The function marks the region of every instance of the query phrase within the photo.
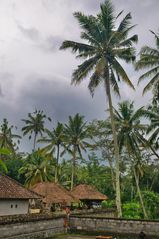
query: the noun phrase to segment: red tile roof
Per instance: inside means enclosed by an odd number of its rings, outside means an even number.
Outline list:
[[[1,175],[0,173],[0,199],[34,199],[41,198],[41,196],[35,193],[30,190],[27,189],[19,183],[13,179],[5,175]]]

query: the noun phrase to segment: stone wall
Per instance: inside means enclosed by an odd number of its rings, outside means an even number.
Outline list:
[[[144,231],[147,235],[158,236],[159,236],[159,221],[136,220],[130,220],[110,218],[93,217],[85,216],[70,216],[70,226],[72,230],[76,231],[95,232],[107,233],[126,234],[138,234],[142,231]]]
[[[0,238],[7,239],[36,239],[34,238],[42,239],[52,237],[58,233],[63,233],[64,231],[64,217],[53,217],[49,215],[45,215],[45,216],[40,215],[36,216],[35,215],[33,216],[28,216],[30,217],[24,216],[20,217],[6,217],[0,218]]]

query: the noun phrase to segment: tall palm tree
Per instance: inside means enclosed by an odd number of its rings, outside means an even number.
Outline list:
[[[66,148],[70,153],[72,157],[72,166],[71,185],[71,190],[73,189],[75,177],[76,175],[76,164],[78,154],[82,159],[82,155],[81,150],[86,151],[86,146],[89,144],[84,140],[88,138],[89,138],[88,132],[86,126],[86,122],[84,122],[84,117],[79,115],[80,114],[77,114],[73,117],[69,116],[69,120],[67,125],[66,123],[64,129],[65,141],[67,145]]]
[[[26,125],[22,128],[23,134],[24,136],[28,134],[29,134],[29,139],[31,139],[32,135],[33,134],[34,134],[33,145],[33,151],[35,151],[37,138],[37,137],[39,133],[42,137],[42,133],[43,133],[45,128],[44,127],[45,119],[49,119],[47,120],[51,121],[51,119],[45,115],[43,111],[37,110],[36,110],[32,113],[28,113],[28,119],[22,119],[22,120],[25,124]]]
[[[26,179],[25,181],[25,185],[29,188],[35,184],[39,182],[52,181],[53,179],[53,170],[54,166],[50,156],[49,154],[45,155],[39,150],[40,151],[36,151],[31,154],[29,154],[26,158],[24,162],[24,165],[19,171],[20,174],[24,174]]]
[[[60,49],[64,49],[71,48],[73,53],[77,53],[77,58],[85,59],[83,63],[79,65],[77,69],[73,72],[72,79],[72,84],[78,85],[82,80],[88,76],[90,76],[90,79],[88,87],[92,95],[93,95],[96,87],[103,83],[108,101],[112,127],[116,162],[116,202],[118,214],[120,218],[122,214],[121,209],[119,170],[119,160],[120,160],[115,127],[113,116],[113,110],[111,93],[111,89],[119,95],[119,87],[118,83],[121,79],[129,86],[134,89],[134,87],[124,69],[120,64],[119,60],[123,60],[127,62],[132,62],[135,58],[135,51],[132,45],[137,42],[138,38],[136,34],[130,37],[128,35],[130,31],[134,26],[130,23],[132,18],[129,12],[121,21],[118,27],[115,27],[116,20],[121,16],[123,11],[116,16],[114,10],[114,8],[110,0],[106,0],[103,4],[100,5],[100,12],[96,16],[90,15],[87,16],[80,12],[75,12],[74,15],[77,19],[82,29],[81,38],[86,43],[81,43],[73,41],[64,41]]]
[[[114,109],[114,117],[116,125],[116,127],[118,131],[118,137],[117,135],[119,148],[120,154],[124,149],[128,153],[134,175],[135,180],[137,189],[139,196],[145,219],[146,217],[147,219],[147,215],[144,204],[140,188],[137,174],[136,169],[138,167],[141,160],[141,151],[140,153],[141,147],[145,145],[146,139],[144,139],[143,135],[146,131],[147,126],[146,125],[141,123],[141,119],[143,116],[144,110],[143,112],[143,107],[142,107],[135,111],[133,102],[125,101],[118,104],[118,110]]]
[[[47,129],[45,129],[45,133],[48,135],[45,137],[44,137],[37,142],[42,142],[46,144],[48,144],[44,147],[44,151],[45,150],[53,155],[56,150],[56,163],[55,178],[55,182],[58,182],[58,172],[59,164],[60,150],[60,146],[63,146],[64,144],[64,139],[63,124],[59,122],[58,121],[57,125],[58,126],[51,131]]]
[[[152,89],[154,90],[155,94],[154,96],[157,97],[159,103],[159,34],[155,34],[155,33],[151,31],[155,36],[156,44],[156,48],[148,47],[150,46],[145,46],[141,49],[140,54],[140,58],[136,64],[136,68],[137,70],[144,69],[148,69],[148,71],[141,75],[138,82],[139,84],[142,80],[146,79],[149,79],[149,81],[145,87],[144,86],[143,94]]]

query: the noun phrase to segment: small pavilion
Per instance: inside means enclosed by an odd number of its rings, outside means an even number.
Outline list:
[[[100,204],[103,200],[107,200],[108,198],[108,197],[97,190],[94,186],[85,184],[81,184],[73,188],[72,192],[71,190],[71,195],[76,198],[80,200],[85,205],[89,208],[94,207],[92,206],[96,205]]]

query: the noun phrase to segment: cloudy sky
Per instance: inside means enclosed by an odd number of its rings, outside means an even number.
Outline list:
[[[9,122],[22,127],[21,119],[26,117],[28,112],[33,112],[35,108],[40,109],[53,118],[53,125],[58,121],[66,122],[69,115],[73,115],[78,112],[86,117],[87,121],[96,118],[101,119],[105,117],[106,101],[103,89],[99,87],[93,99],[91,97],[87,88],[87,80],[77,87],[71,86],[70,82],[72,71],[79,63],[71,52],[67,51],[58,51],[63,40],[67,39],[74,40],[79,40],[80,33],[80,29],[72,14],[75,11],[81,11],[87,14],[96,14],[99,9],[100,0],[6,0],[0,0],[0,120],[5,117],[8,118]],[[124,10],[125,14],[131,11],[133,18],[133,23],[138,24],[135,30],[139,36],[139,42],[137,46],[138,51],[142,45],[153,45],[153,35],[149,32],[149,28],[157,32],[159,19],[158,13],[159,7],[159,0],[113,0],[117,12]],[[131,79],[137,88],[137,92],[133,92],[125,86],[121,84],[121,91],[122,99],[129,98],[136,101],[137,106],[148,103],[151,97],[150,93],[143,98],[142,95],[143,84],[139,87],[136,85],[139,74],[135,72],[132,66],[124,65]],[[114,98],[115,103],[119,100]]]

